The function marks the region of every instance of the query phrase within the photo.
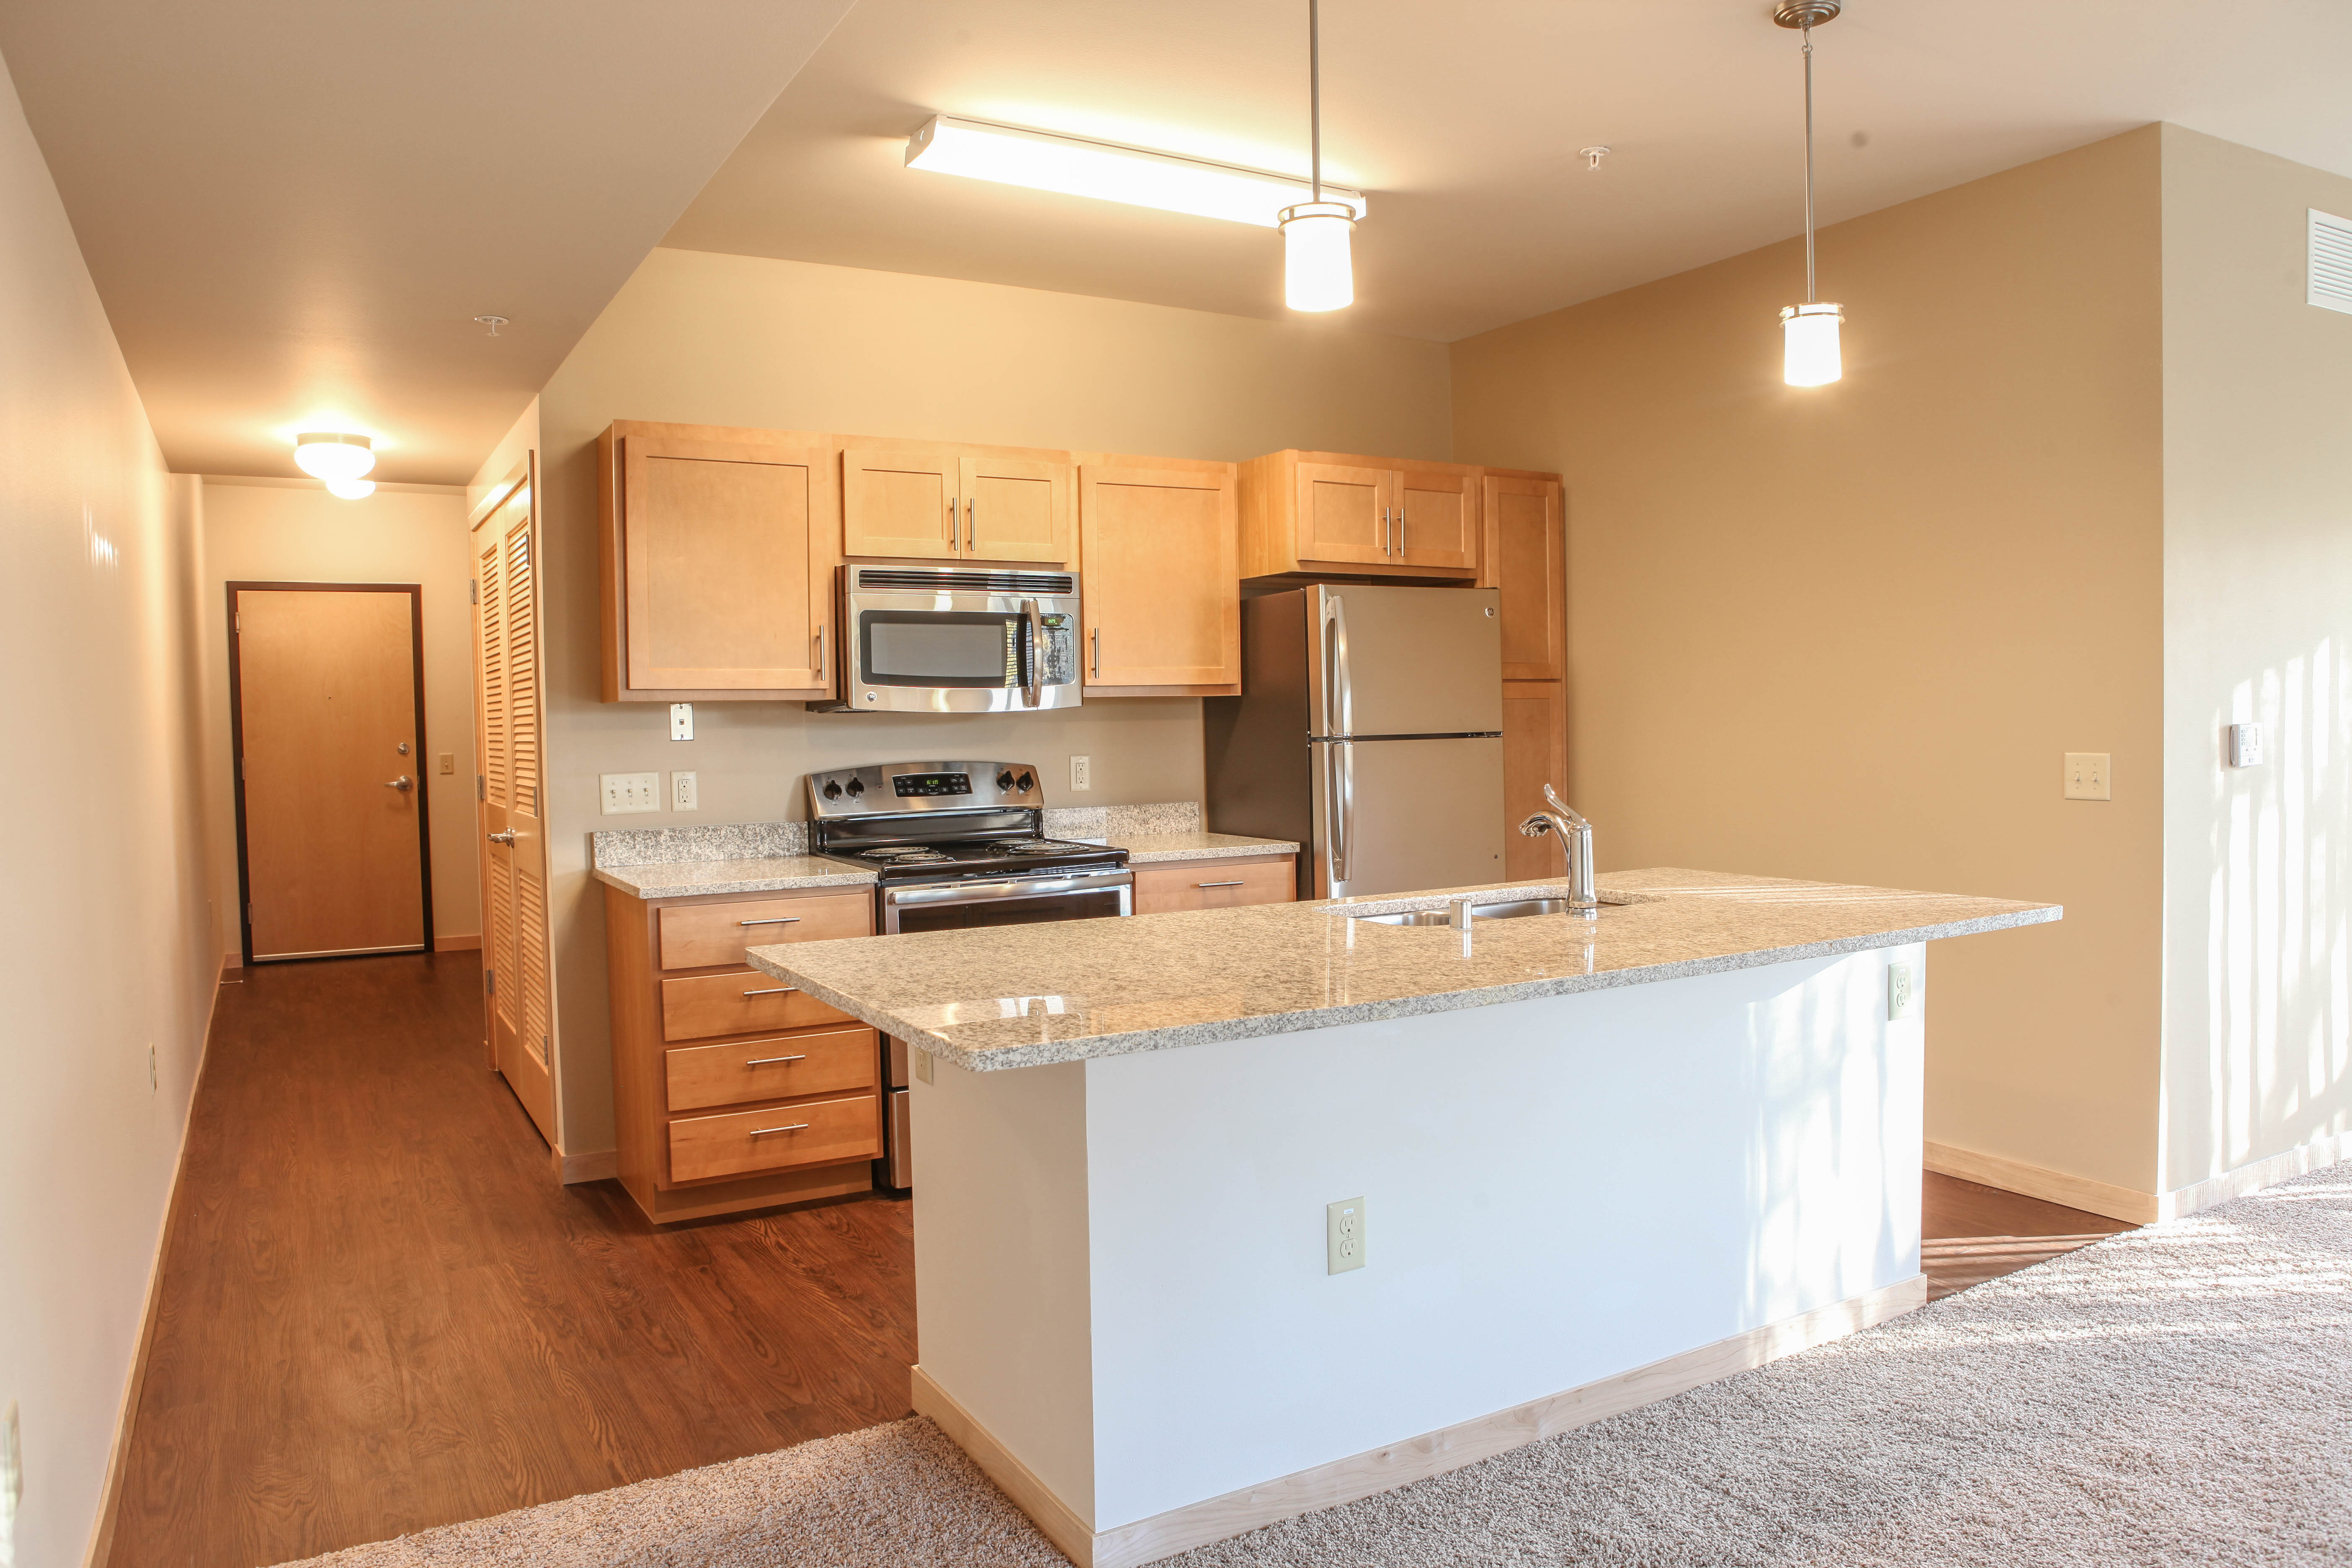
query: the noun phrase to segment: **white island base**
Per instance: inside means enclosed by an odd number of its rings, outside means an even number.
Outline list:
[[[1137,1563],[1446,1471],[1881,1321],[1920,1305],[1923,1023],[1887,1019],[1890,962],[1924,979],[1923,942],[1284,1035],[978,1073],[940,1066],[915,1087],[912,1110],[926,1177],[915,1212],[920,1355],[914,1405],[946,1429],[1081,1568]],[[1326,1205],[1365,1199],[1367,1267],[1327,1272]]]

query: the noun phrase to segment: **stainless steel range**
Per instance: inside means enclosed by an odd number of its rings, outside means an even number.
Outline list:
[[[1130,915],[1134,880],[1125,849],[1045,837],[1045,799],[1037,771],[1032,764],[978,761],[922,761],[808,774],[807,779],[814,854],[876,872],[877,929],[884,934]],[[887,1045],[889,1100],[887,1179],[894,1188],[912,1185],[908,1115],[908,1060],[904,1042],[892,1038]]]

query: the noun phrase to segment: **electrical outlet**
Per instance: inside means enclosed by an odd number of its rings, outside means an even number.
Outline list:
[[[1366,1260],[1366,1223],[1365,1200],[1360,1197],[1329,1204],[1327,1207],[1327,1273],[1331,1274],[1362,1268]]]
[[[2263,726],[2257,723],[2237,723],[2228,727],[2229,766],[2239,768],[2259,766],[2263,761]]]
[[[2064,760],[2064,781],[2063,795],[2065,799],[2105,801],[2111,799],[2110,780],[2110,753],[2066,753]]]
[[[689,771],[677,771],[671,774],[671,803],[673,811],[694,812],[698,806],[697,773]]]
[[[670,704],[670,739],[674,742],[691,742],[694,738],[694,723],[693,706],[689,701]]]
[[[1073,791],[1087,791],[1091,789],[1091,775],[1090,756],[1074,754],[1070,759],[1070,786]]]
[[[1914,1016],[1916,1004],[1916,978],[1912,966],[1905,963],[1890,963],[1887,972],[1887,1017],[1889,1021],[1906,1019]]]
[[[655,812],[660,810],[660,774],[656,773],[600,774],[602,795],[602,815],[611,815]]]
[[[455,753],[445,752],[438,754],[438,773],[445,775],[455,774]]]
[[[23,1466],[18,1404],[12,1398],[0,1416],[0,1568],[17,1563],[16,1542],[16,1522],[20,1514],[23,1491]]]
[[[909,1047],[909,1054],[912,1074],[917,1080],[929,1084],[934,1082],[933,1058],[930,1053],[919,1047]]]

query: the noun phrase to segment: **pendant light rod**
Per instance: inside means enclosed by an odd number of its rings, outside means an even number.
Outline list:
[[[1310,150],[1312,201],[1318,204],[1323,200],[1320,174],[1319,48],[1319,0],[1309,0],[1310,60]]]
[[[1801,30],[1804,80],[1805,111],[1805,202],[1804,214],[1807,281],[1806,303],[1817,302],[1814,195],[1814,132],[1812,51],[1810,36],[1811,23],[1809,17]]]

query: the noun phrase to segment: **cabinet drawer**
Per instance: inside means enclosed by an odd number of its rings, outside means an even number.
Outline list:
[[[878,1097],[869,1093],[775,1109],[672,1120],[668,1125],[671,1181],[683,1182],[878,1156],[881,1152]]]
[[[666,979],[660,983],[664,1040],[673,1041],[726,1035],[780,1031],[824,1024],[851,1021],[849,1016],[761,972],[745,970],[725,973]]]
[[[1294,858],[1285,856],[1274,858],[1228,859],[1184,865],[1147,865],[1135,868],[1134,908],[1137,914],[1295,901],[1296,894]]]
[[[672,1048],[664,1052],[668,1110],[681,1111],[766,1100],[875,1089],[878,1079],[878,1037],[874,1030],[860,1027],[718,1045]]]
[[[658,912],[661,968],[671,970],[743,963],[747,946],[871,935],[872,896],[862,892],[845,895],[664,907]]]

